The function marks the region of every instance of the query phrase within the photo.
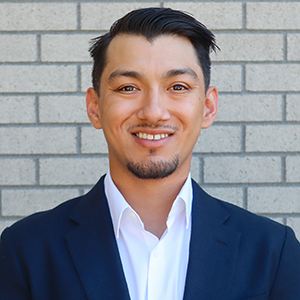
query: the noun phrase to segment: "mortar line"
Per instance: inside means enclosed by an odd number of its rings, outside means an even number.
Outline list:
[[[247,19],[246,21],[247,11],[246,11],[247,9],[245,1],[243,4],[242,2],[242,29],[246,30],[247,28],[246,29],[246,25]]]
[[[81,129],[78,125],[76,128],[77,137],[77,141],[76,146],[77,154],[82,154],[81,151],[81,147],[82,143],[81,138]]]
[[[242,124],[241,129],[241,153],[246,153],[246,125]]]
[[[281,159],[281,179],[282,183],[286,183],[286,156],[283,156]]]
[[[79,1],[77,4],[77,30],[80,31],[81,29],[81,5]]]
[[[35,97],[35,123],[36,125],[40,123],[39,108],[39,97],[37,94]]]
[[[282,122],[285,123],[287,122],[286,117],[286,112],[287,114],[286,109],[286,105],[287,105],[286,101],[287,97],[285,93],[282,98]]]
[[[77,92],[81,92],[81,66],[79,65],[77,65],[77,67],[76,71],[77,75],[76,74],[77,78],[77,85],[76,89],[77,87]]]
[[[36,39],[36,45],[37,57],[36,61],[39,62],[41,62],[41,35],[39,34],[37,34]]]
[[[247,210],[248,210],[248,187],[243,187],[243,208]]]
[[[284,63],[288,62],[287,55],[288,57],[288,53],[287,53],[288,51],[287,42],[288,44],[287,39],[287,34],[285,31],[283,34],[283,62],[286,62]]]
[[[34,160],[35,164],[35,173],[36,185],[34,186],[39,186],[40,184],[40,171],[39,158],[35,158]]]

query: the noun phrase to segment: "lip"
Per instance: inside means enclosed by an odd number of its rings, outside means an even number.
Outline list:
[[[159,140],[151,140],[138,138],[134,133],[132,133],[132,137],[133,137],[136,143],[145,148],[158,148],[162,147],[168,143],[172,137],[172,134],[171,134],[167,137],[163,138]],[[150,134],[152,134],[153,133],[149,133],[145,131],[141,131]],[[164,131],[160,133],[167,133]],[[156,130],[156,134],[158,134],[157,132]],[[138,132],[140,132],[139,130]]]
[[[142,128],[138,128],[135,130],[130,131],[130,133],[134,135],[140,132],[152,135],[161,134],[166,134],[170,135],[174,134],[174,130],[170,130],[169,128],[144,128],[140,127]]]

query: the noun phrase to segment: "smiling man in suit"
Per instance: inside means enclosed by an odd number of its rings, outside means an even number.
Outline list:
[[[3,232],[0,253],[0,299],[27,300],[103,299],[163,300],[238,300],[249,299],[293,300],[300,299],[300,246],[291,229],[209,196],[192,180],[189,173],[193,148],[202,129],[207,128],[214,122],[218,108],[218,95],[215,87],[210,87],[210,65],[209,52],[217,47],[212,33],[192,17],[181,12],[162,8],[149,8],[131,12],[114,24],[108,33],[94,40],[90,51],[94,61],[93,74],[93,88],[88,89],[86,99],[88,115],[94,127],[103,130],[107,141],[109,153],[109,170],[88,194],[66,202],[51,211],[39,213],[22,220]]]

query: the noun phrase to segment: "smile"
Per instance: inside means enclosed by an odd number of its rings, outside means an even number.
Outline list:
[[[151,140],[152,141],[160,140],[169,136],[169,134],[157,134],[153,135],[145,133],[139,132],[134,134],[136,135],[136,136],[141,139]]]

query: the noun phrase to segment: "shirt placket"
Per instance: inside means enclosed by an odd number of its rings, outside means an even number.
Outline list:
[[[148,279],[148,300],[155,300],[160,299],[160,297],[164,294],[162,289],[164,288],[163,285],[165,273],[165,262],[161,243],[159,243],[151,252],[149,260]]]

